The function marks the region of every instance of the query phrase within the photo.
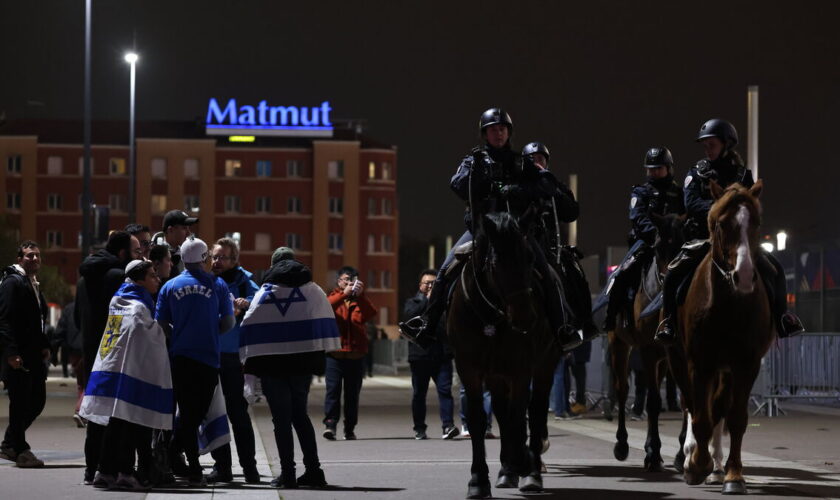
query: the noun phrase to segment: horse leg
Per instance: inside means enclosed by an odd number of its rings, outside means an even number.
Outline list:
[[[648,413],[647,426],[647,436],[645,444],[646,455],[644,461],[645,469],[650,472],[661,472],[663,468],[663,461],[660,453],[661,443],[658,428],[662,402],[660,392],[660,387],[663,377],[659,369],[660,358],[657,349],[651,346],[640,347],[640,352],[647,379],[647,401],[646,408]]]
[[[684,472],[684,476],[686,484],[695,485],[700,484],[712,471],[713,464],[708,448],[708,444],[711,437],[714,425],[708,401],[713,393],[713,381],[717,374],[701,373],[695,365],[695,373],[692,386],[694,391],[694,404],[692,408],[691,421],[692,432],[696,444],[692,452],[687,458],[688,463]]]
[[[628,370],[630,346],[613,333],[609,336],[610,342],[611,359],[613,383],[618,401],[618,426],[616,434],[616,443],[614,446],[614,455],[617,460],[622,461],[626,460],[629,453],[629,446],[627,441],[628,435],[626,427],[626,410],[625,408],[629,389],[628,376]]]
[[[539,490],[543,489],[541,473],[545,471],[545,466],[540,456],[548,450],[547,412],[550,392],[553,379],[553,372],[549,369],[542,367],[535,371],[532,383],[531,397],[528,411],[529,441],[529,447],[533,461],[531,471],[529,475],[531,487],[539,486]],[[545,367],[550,367],[551,363],[546,363]],[[555,361],[555,357],[551,356],[551,361]]]
[[[489,479],[489,470],[486,462],[485,433],[487,418],[483,405],[483,384],[480,376],[476,375],[468,378],[464,376],[468,370],[459,370],[459,374],[464,385],[467,408],[465,414],[470,433],[472,452],[471,478],[468,484],[467,499],[489,498],[491,494],[491,489]]]
[[[710,485],[714,485],[723,484],[724,480],[723,455],[722,438],[725,419],[720,419],[714,429],[711,442],[710,443],[710,449],[713,461],[713,472],[705,479],[705,484]]]
[[[742,474],[743,468],[741,457],[741,448],[748,421],[748,412],[749,396],[752,385],[758,375],[759,365],[757,365],[733,373],[732,398],[732,403],[726,419],[727,426],[730,434],[730,451],[725,468],[726,473],[722,493],[727,494],[747,494],[745,481]]]
[[[683,473],[686,462],[686,456],[690,453],[686,447],[688,435],[690,430],[690,415],[691,401],[688,380],[687,364],[684,351],[681,346],[673,346],[666,349],[668,365],[674,378],[676,384],[680,390],[681,406],[683,419],[680,433],[678,438],[679,444],[679,448],[674,460],[674,467],[678,472]]]
[[[683,408],[682,413],[682,424],[680,433],[678,437],[679,445],[678,451],[674,459],[674,463],[673,464],[678,473],[683,473],[686,455],[686,451],[683,450],[686,442],[689,425],[688,426],[689,414],[687,410]]]

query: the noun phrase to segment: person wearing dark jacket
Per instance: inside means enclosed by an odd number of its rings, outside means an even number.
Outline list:
[[[259,377],[272,415],[275,438],[281,465],[281,474],[270,482],[273,487],[291,489],[303,486],[319,488],[327,485],[319,459],[314,429],[307,411],[308,397],[313,374],[324,374],[325,364],[325,346],[340,347],[336,323],[329,317],[325,327],[328,331],[314,327],[306,327],[302,332],[295,326],[303,322],[295,320],[287,330],[283,322],[261,324],[252,327],[246,318],[242,325],[243,344],[250,328],[261,329],[263,342],[270,342],[279,347],[250,358],[245,350],[245,372]],[[276,304],[277,294],[290,298],[294,292],[308,297],[305,302],[311,308],[315,301],[323,302],[320,307],[328,313],[331,309],[322,290],[312,283],[311,271],[301,263],[290,258],[281,258],[267,271],[259,300],[255,296],[250,305],[249,315],[263,304],[270,308]],[[306,471],[299,477],[295,477],[294,445],[292,427],[297,435]],[[292,342],[294,346],[283,346],[283,342]],[[284,315],[293,313],[286,309]]]
[[[415,436],[417,440],[427,439],[426,428],[426,397],[430,380],[434,380],[439,400],[443,439],[452,439],[460,433],[454,422],[454,401],[452,393],[453,365],[453,354],[449,346],[443,321],[438,323],[434,341],[425,348],[415,343],[409,343],[408,359],[412,376],[412,412]],[[422,314],[428,305],[428,299],[438,271],[428,268],[421,273],[418,293],[406,301],[403,311],[404,317],[409,318]]]
[[[75,423],[80,428],[85,426],[85,422],[78,414],[79,409],[84,393],[84,369],[82,357],[82,338],[80,329],[76,327],[74,316],[75,306],[75,302],[70,302],[64,307],[56,328],[56,337],[61,340],[67,352],[68,359],[76,379],[78,396],[73,417]]]
[[[37,275],[41,263],[40,250],[35,241],[24,241],[18,248],[17,264],[5,269],[0,286],[0,366],[0,375],[8,391],[9,403],[9,422],[0,449],[0,458],[13,461],[21,468],[43,467],[44,463],[32,453],[25,437],[26,431],[43,410],[46,399],[46,387],[47,363],[50,357],[49,342],[45,333],[47,310],[46,300],[40,290]]]
[[[106,325],[110,300],[123,283],[125,266],[135,257],[139,257],[142,252],[138,239],[124,231],[114,231],[110,235],[105,248],[87,257],[79,266],[80,279],[77,286],[74,315],[74,322],[81,332],[82,340],[82,354],[84,367],[83,388],[87,384]],[[88,422],[86,433],[85,448],[86,469],[84,475],[85,484],[92,484],[99,464],[104,426]]]

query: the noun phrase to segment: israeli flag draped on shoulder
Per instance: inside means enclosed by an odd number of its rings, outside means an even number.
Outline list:
[[[164,331],[153,319],[154,304],[150,295],[143,287],[127,280],[110,300],[109,315],[79,413],[84,418],[101,425],[107,425],[111,416],[147,427],[158,429],[171,429],[174,409],[174,400],[169,360]]]
[[[240,358],[243,363],[250,357],[320,351],[334,351],[340,349],[341,344],[333,310],[322,289],[312,281],[298,287],[290,287],[267,283],[263,285],[255,295],[241,324],[240,335]]]

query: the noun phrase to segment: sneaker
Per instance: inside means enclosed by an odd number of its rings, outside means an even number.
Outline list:
[[[86,422],[88,422],[77,413],[74,413],[73,418],[74,421],[77,428],[85,428],[86,426]]]
[[[96,488],[101,488],[108,489],[112,488],[116,481],[116,477],[112,475],[108,474],[104,474],[97,472],[92,484]]]
[[[231,469],[223,470],[214,468],[206,478],[207,483],[228,482],[226,483],[233,482],[233,475]]]
[[[630,414],[630,420],[633,421],[643,421],[645,418],[644,413],[639,414],[631,411]]]
[[[118,476],[111,489],[130,491],[147,491],[149,488],[140,483],[137,478],[130,474],[119,473]]]
[[[298,489],[298,483],[295,477],[294,472],[289,473],[291,474],[282,473],[270,482],[270,486],[274,488],[287,489]]]
[[[322,435],[326,439],[332,441],[336,440],[336,431],[335,427],[333,427],[327,426]]]
[[[2,459],[14,462],[17,460],[17,454],[14,449],[8,446],[0,446],[0,459]]]
[[[260,475],[256,467],[256,466],[251,467],[243,468],[243,473],[246,483],[251,484],[255,484],[260,483],[261,479]]]
[[[303,487],[322,488],[329,484],[326,482],[323,470],[320,467],[314,470],[307,469],[304,474],[297,478],[297,485]]]
[[[442,439],[446,440],[450,440],[459,435],[459,429],[453,425],[449,425],[443,429]]]
[[[571,413],[578,415],[581,415],[587,412],[587,407],[583,404],[579,403],[575,403],[571,408]]]
[[[29,450],[25,450],[17,455],[16,466],[20,468],[40,468],[44,466],[44,462],[39,459]]]
[[[416,431],[414,437],[415,440],[426,440],[427,436],[426,432],[421,430],[422,431]]]
[[[83,484],[86,485],[92,485],[94,481],[95,475],[95,471],[93,471],[86,469],[84,473],[83,480]]]
[[[196,474],[192,474],[187,478],[189,487],[196,487],[200,488],[207,487],[208,483],[206,478],[201,472]]]
[[[493,433],[491,429],[487,429],[485,433],[485,439],[496,439],[497,436]]]
[[[461,436],[465,438],[470,438],[470,433],[466,425],[462,425],[460,435]]]
[[[353,430],[345,430],[344,435],[344,439],[347,440],[356,440],[357,438]]]

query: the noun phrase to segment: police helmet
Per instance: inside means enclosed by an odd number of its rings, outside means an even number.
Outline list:
[[[645,156],[644,165],[645,168],[655,168],[661,166],[667,166],[668,168],[672,168],[674,164],[672,154],[667,148],[661,147],[653,147],[648,150]]]
[[[730,149],[734,147],[738,144],[738,133],[734,126],[726,120],[715,118],[707,121],[701,126],[696,140],[697,142],[710,137],[716,137],[721,140],[724,144],[725,149]]]
[[[528,156],[534,154],[539,153],[545,156],[546,160],[550,160],[550,154],[548,148],[543,144],[539,142],[531,142],[524,147],[521,152],[522,156]]]
[[[507,126],[510,135],[513,135],[513,124],[509,114],[500,108],[490,108],[482,113],[479,124],[480,132],[483,136],[485,129],[489,126],[499,124],[503,124]]]

